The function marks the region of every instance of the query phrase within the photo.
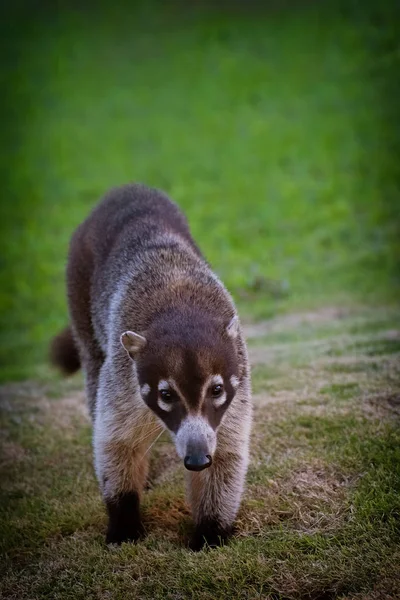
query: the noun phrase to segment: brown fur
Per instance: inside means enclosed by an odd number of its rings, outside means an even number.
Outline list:
[[[119,541],[124,537],[118,507],[136,506],[145,484],[149,448],[161,429],[160,422],[176,436],[177,450],[185,453],[186,444],[200,438],[206,454],[213,454],[216,436],[215,464],[204,473],[189,474],[189,481],[198,540],[204,523],[205,531],[228,531],[238,509],[247,465],[248,445],[252,411],[247,351],[240,329],[231,332],[236,313],[231,297],[205,261],[190,234],[186,219],[175,204],[162,192],[140,185],[128,185],[110,191],[72,236],[67,271],[67,283],[72,335],[85,373],[87,398],[94,425],[95,465],[101,488],[111,516],[116,521],[109,526]],[[208,382],[217,374],[221,377],[224,391],[223,404],[216,407]],[[171,403],[167,410],[160,407],[160,381],[171,382]],[[71,334],[64,333],[66,357],[73,357]],[[58,352],[58,364],[65,362],[62,352]],[[142,398],[140,390],[143,386],[150,391]],[[130,531],[128,539],[135,539],[135,532]],[[139,515],[134,520],[140,530]],[[238,388],[232,386],[232,381],[238,381]]]

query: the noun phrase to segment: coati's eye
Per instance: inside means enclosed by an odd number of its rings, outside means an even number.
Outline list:
[[[166,387],[167,383],[163,380],[159,385],[159,396],[157,402],[158,406],[164,411],[169,412],[173,410],[174,406],[178,400],[176,393],[168,387]]]
[[[215,384],[211,389],[211,391],[213,398],[217,398],[220,397],[223,392],[223,385],[221,384]]]
[[[161,399],[165,402],[171,402],[173,399],[171,391],[166,389],[161,389],[160,392]]]
[[[165,380],[160,380],[158,386],[158,393],[159,393],[157,401],[158,406],[163,410],[169,412],[173,410],[175,404],[178,400],[177,394],[175,392],[170,386],[169,382]]]

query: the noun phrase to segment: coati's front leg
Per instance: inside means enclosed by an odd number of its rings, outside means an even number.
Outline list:
[[[106,537],[106,543],[119,545],[124,542],[133,542],[138,540],[144,535],[144,530],[140,514],[140,499],[139,492],[135,491],[127,491],[105,500],[108,514],[108,525]]]
[[[217,448],[211,467],[200,472],[192,472],[188,474],[188,490],[195,526],[195,531],[190,543],[191,549],[198,551],[206,544],[213,548],[222,544],[231,536],[233,529],[233,523],[239,508],[244,486],[248,463],[248,437],[245,433],[243,440],[236,440],[236,444],[229,440],[229,435]]]
[[[118,404],[118,400],[108,403],[107,411],[101,410],[102,402],[96,413],[94,429],[94,453],[96,472],[108,514],[108,527],[105,542],[119,544],[126,541],[136,541],[142,536],[144,531],[140,513],[140,500],[146,482],[148,471],[148,449],[161,430],[161,427],[154,423],[154,417],[149,420],[148,415],[139,413],[135,419],[123,411],[113,413],[113,404]]]
[[[140,448],[135,448],[130,445],[109,439],[96,440],[95,433],[95,461],[97,474],[108,516],[108,524],[106,538],[106,543],[113,543],[120,544],[126,541],[136,541],[143,535],[143,526],[140,513],[140,500],[146,480],[148,468],[147,456],[143,456],[145,451]]]

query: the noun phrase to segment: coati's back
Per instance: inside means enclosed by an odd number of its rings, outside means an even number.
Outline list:
[[[113,321],[114,328],[127,326],[141,330],[147,329],[155,316],[165,312],[169,303],[174,306],[180,301],[180,312],[195,308],[221,316],[232,317],[234,313],[230,300],[223,287],[208,266],[191,236],[186,219],[176,205],[161,191],[141,185],[131,184],[110,191],[78,229],[71,240],[67,274],[68,293],[70,310],[77,337],[95,336],[103,352],[109,340],[108,322],[113,298],[124,299]]]
[[[165,244],[168,237],[176,236],[196,253],[200,253],[191,237],[186,219],[174,203],[161,191],[138,184],[132,184],[116,188],[110,191],[77,230],[71,240],[67,274],[67,283],[71,308],[78,303],[80,311],[83,303],[86,309],[89,304],[95,303],[99,293],[103,298],[114,290],[118,280],[125,275],[131,263],[136,261],[138,255]]]
[[[104,266],[112,253],[114,261],[119,251],[133,253],[137,252],[153,244],[153,239],[162,235],[174,234],[180,236],[193,249],[200,254],[190,234],[186,218],[176,205],[162,191],[139,184],[130,184],[111,190],[94,209],[77,231],[71,242],[71,257],[78,249],[78,245],[83,243],[92,254],[94,266]]]

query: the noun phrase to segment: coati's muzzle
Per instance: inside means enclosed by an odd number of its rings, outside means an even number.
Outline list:
[[[175,443],[178,455],[184,460],[184,465],[188,470],[195,471],[200,471],[212,465],[212,457],[216,448],[216,433],[203,417],[194,417],[188,416],[182,423],[175,437]]]
[[[184,466],[189,470],[194,471],[200,471],[212,465],[212,459],[210,455],[205,454],[202,452],[197,452],[189,451],[189,455],[185,456],[184,462]]]

